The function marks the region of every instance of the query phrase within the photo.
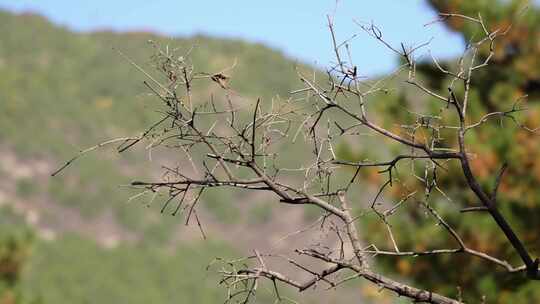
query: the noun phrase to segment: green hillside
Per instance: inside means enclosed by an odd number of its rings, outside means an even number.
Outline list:
[[[193,61],[199,71],[218,71],[232,65],[236,60],[237,64],[232,73],[231,86],[244,96],[259,97],[270,100],[278,94],[285,95],[294,88],[297,81],[293,63],[277,52],[260,45],[254,45],[239,41],[223,40],[199,36],[188,39],[167,39],[147,33],[135,33],[121,34],[106,32],[87,34],[76,34],[52,25],[41,17],[32,15],[15,16],[5,12],[0,14],[2,42],[0,46],[0,108],[0,143],[15,150],[20,157],[45,159],[52,165],[57,166],[81,149],[113,137],[135,135],[144,130],[156,114],[147,108],[155,106],[155,100],[147,95],[147,90],[142,83],[144,76],[117,53],[113,48],[120,50],[148,71],[153,70],[149,59],[154,50],[147,41],[151,40],[174,47],[188,49],[194,46]],[[109,154],[90,155],[77,169],[66,173],[63,177],[45,181],[38,184],[31,180],[25,188],[40,188],[35,191],[46,191],[54,201],[70,206],[76,205],[87,215],[95,215],[126,197],[126,193],[119,193],[115,186],[130,179],[112,161],[117,156]],[[139,172],[145,169],[141,158],[130,154],[123,166]],[[217,88],[198,88],[197,92],[208,92]],[[197,96],[207,100],[208,96]]]
[[[20,240],[25,257],[13,265],[23,263],[22,274],[14,286],[6,286],[29,297],[22,300],[49,303],[215,303],[223,299],[223,291],[217,287],[215,277],[203,271],[214,256],[228,256],[237,249],[234,244],[192,241],[185,243],[178,240],[178,230],[184,229],[182,219],[159,213],[159,206],[145,207],[148,197],[126,203],[132,193],[117,186],[146,175],[150,166],[142,149],[124,155],[121,160],[114,149],[105,149],[84,157],[73,167],[54,179],[49,176],[55,169],[81,149],[113,137],[138,135],[157,115],[151,110],[156,103],[142,83],[144,76],[115,50],[120,50],[143,68],[152,71],[150,56],[155,52],[148,40],[174,48],[187,50],[194,46],[193,62],[199,71],[216,72],[237,63],[234,70],[226,72],[232,76],[231,87],[242,96],[269,100],[278,95],[285,96],[298,85],[293,62],[280,53],[262,45],[198,36],[190,38],[163,38],[150,33],[75,33],[52,24],[42,17],[29,14],[17,15],[0,11],[0,131],[0,175],[4,181],[0,186],[0,203],[9,207],[0,209],[2,221],[21,218],[30,223],[33,237]],[[215,193],[206,198],[210,220],[230,219],[240,214],[240,210],[222,207],[223,193]],[[271,211],[262,205],[251,209],[259,219],[267,219]],[[194,98],[208,98],[209,93],[219,88],[215,87],[197,88]],[[11,233],[15,235],[30,228],[25,224],[11,226]],[[0,302],[11,300],[13,293],[3,293],[0,285]],[[18,246],[6,256],[19,255]]]
[[[232,73],[232,87],[245,96],[271,98],[278,94],[286,94],[295,87],[297,79],[293,63],[280,53],[260,45],[255,45],[233,40],[223,40],[199,36],[188,39],[168,39],[147,33],[132,33],[122,34],[107,32],[79,34],[54,26],[41,17],[33,15],[16,15],[0,12],[2,42],[0,46],[0,67],[2,74],[0,85],[2,105],[0,135],[23,152],[33,155],[55,153],[60,157],[70,155],[69,147],[92,143],[108,134],[101,124],[105,123],[119,133],[141,129],[150,121],[151,111],[140,110],[153,99],[140,95],[148,92],[142,85],[143,75],[120,56],[114,49],[120,50],[144,68],[152,70],[149,59],[154,51],[148,41],[152,40],[164,45],[187,50],[194,46],[193,61],[199,71],[218,71],[232,65],[236,58],[237,64]],[[67,132],[69,136],[58,136],[58,131]],[[43,130],[37,137],[36,130]],[[128,111],[133,115],[123,115]]]

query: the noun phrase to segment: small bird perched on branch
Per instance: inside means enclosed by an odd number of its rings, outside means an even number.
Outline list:
[[[230,77],[221,73],[219,73],[212,75],[211,78],[214,82],[218,83],[223,89],[229,89],[228,85],[227,83],[230,78]]]

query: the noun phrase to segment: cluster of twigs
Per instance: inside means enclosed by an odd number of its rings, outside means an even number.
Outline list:
[[[497,189],[504,172],[504,165],[490,194],[482,189],[470,167],[470,157],[466,142],[466,133],[495,118],[508,118],[516,121],[513,114],[522,110],[517,103],[509,110],[487,113],[478,122],[468,123],[471,81],[475,72],[489,65],[497,37],[506,33],[510,28],[489,31],[480,16],[476,18],[455,14],[441,14],[441,18],[458,18],[478,24],[483,33],[477,41],[471,41],[453,69],[445,68],[433,57],[433,63],[443,75],[451,77],[447,95],[432,91],[416,77],[416,51],[427,44],[409,48],[402,44],[397,49],[384,39],[382,32],[373,24],[358,24],[363,30],[403,59],[404,64],[398,68],[395,75],[406,73],[406,83],[415,87],[426,97],[439,102],[441,111],[452,112],[452,123],[437,115],[417,114],[413,123],[401,125],[403,132],[395,132],[375,122],[369,111],[369,98],[385,90],[384,79],[375,82],[362,78],[352,60],[348,41],[337,43],[332,17],[327,18],[337,63],[327,71],[328,79],[319,79],[298,73],[304,87],[295,91],[290,100],[266,102],[259,99],[251,104],[238,96],[229,86],[226,70],[213,74],[197,73],[189,60],[189,53],[179,56],[173,51],[156,46],[155,63],[163,78],[158,79],[145,72],[149,80],[143,83],[163,104],[162,118],[139,136],[106,143],[123,142],[117,149],[122,152],[143,140],[148,142],[148,148],[164,147],[182,152],[184,161],[176,167],[165,167],[162,181],[134,181],[131,185],[145,193],[166,193],[167,197],[161,211],[185,216],[187,224],[193,216],[203,231],[195,210],[206,189],[221,187],[238,188],[273,193],[281,204],[318,206],[325,214],[310,228],[319,229],[331,224],[338,243],[336,248],[319,246],[296,248],[291,252],[313,260],[309,267],[289,257],[255,251],[253,255],[240,260],[224,262],[222,283],[229,288],[228,301],[238,300],[245,303],[254,298],[260,279],[273,282],[276,298],[282,300],[278,287],[284,284],[302,291],[321,283],[333,288],[351,279],[363,278],[384,289],[419,302],[440,303],[461,303],[457,300],[394,280],[374,270],[371,266],[377,256],[419,256],[445,254],[467,254],[494,264],[509,272],[524,272],[532,279],[539,279],[538,261],[533,259],[496,206]],[[462,212],[487,212],[496,222],[523,261],[523,266],[514,266],[504,260],[469,247],[463,239],[429,202],[429,195],[435,191],[447,196],[437,183],[448,162],[457,162],[464,175],[467,187],[475,194],[481,205]],[[456,247],[422,251],[400,250],[398,235],[387,220],[413,199],[455,240]],[[382,250],[375,244],[364,244],[356,226],[360,216],[353,216],[349,193],[361,169],[375,166],[386,178],[369,205],[354,202],[356,208],[370,208],[386,226],[393,249]],[[358,136],[361,129],[403,147],[402,152],[385,161],[352,162],[337,158],[335,147],[337,142],[348,136]],[[424,191],[411,190],[392,206],[382,210],[378,202],[386,189],[400,180],[396,176],[399,163],[411,164],[411,173],[424,186]],[[218,102],[213,97],[207,102],[194,101],[192,90],[194,83],[200,81],[215,82],[223,91],[224,98]],[[310,146],[311,153],[298,160],[295,166],[286,168],[281,161],[282,148],[292,144]],[[269,268],[266,259],[284,259],[300,272],[306,273],[310,278],[303,282]],[[442,129],[457,138],[457,145],[451,146],[441,134]],[[478,50],[484,47],[491,49],[490,55],[478,63]],[[353,273],[336,281],[336,273]],[[339,178],[351,172],[348,167],[355,168],[347,179]]]

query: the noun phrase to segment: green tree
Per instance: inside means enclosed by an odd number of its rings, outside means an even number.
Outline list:
[[[486,1],[428,0],[431,7],[440,13],[454,13],[482,19],[488,32],[498,30],[506,33],[498,37],[494,43],[480,48],[476,60],[481,63],[489,58],[490,64],[477,71],[472,78],[467,123],[473,123],[482,119],[486,113],[507,112],[494,119],[489,119],[479,128],[472,130],[468,136],[468,151],[471,155],[471,168],[484,190],[491,191],[497,182],[497,178],[503,164],[508,164],[501,177],[497,195],[497,209],[502,212],[533,258],[540,255],[540,234],[537,229],[540,212],[540,164],[538,160],[540,145],[536,129],[540,124],[540,9],[533,5],[525,8],[524,1]],[[444,289],[447,293],[457,295],[456,286],[460,286],[463,298],[471,300],[485,295],[490,302],[507,303],[511,300],[515,303],[540,302],[540,291],[536,282],[526,279],[522,273],[509,273],[480,259],[472,259],[461,256],[436,255],[431,257],[402,260],[389,258],[384,261],[386,265],[415,280],[427,288]],[[467,184],[462,172],[449,165],[449,174],[441,174],[437,179],[437,185],[452,197],[452,206],[446,208],[447,221],[453,224],[469,246],[516,264],[522,262],[516,252],[500,229],[485,211],[466,213],[455,212],[455,208],[466,208],[480,205],[473,192],[465,191]],[[442,73],[441,69],[452,70],[456,68],[456,59],[439,62],[440,67],[428,60],[418,64],[417,71],[429,89],[445,96],[453,76]],[[405,220],[394,224],[411,233],[412,237],[402,239],[405,246],[423,248],[433,244],[432,224],[420,220],[416,210],[411,210]],[[484,30],[476,24],[465,19],[442,16],[440,21],[449,29],[461,35],[465,44],[478,38]],[[382,109],[383,116],[390,122],[394,121],[394,117],[389,117],[390,105]],[[447,147],[456,146],[457,138],[451,137],[446,140]],[[466,271],[448,271],[449,265],[454,265]],[[396,195],[402,195],[404,188],[391,191]],[[438,239],[438,243],[452,242],[452,239]],[[439,194],[438,201],[446,201],[445,197]],[[412,231],[410,220],[414,221],[415,232]],[[462,90],[455,93],[461,97]]]
[[[0,243],[0,303],[7,304],[38,303],[34,300],[31,300],[22,293],[21,288],[21,278],[23,270],[28,261],[32,250],[33,236],[31,231],[7,209],[1,207],[0,214]]]

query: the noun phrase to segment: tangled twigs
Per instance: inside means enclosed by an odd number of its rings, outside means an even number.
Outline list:
[[[248,302],[255,299],[261,279],[270,281],[277,300],[284,299],[278,288],[283,285],[292,286],[301,292],[320,283],[332,289],[352,279],[363,278],[381,288],[417,302],[438,303],[460,303],[460,301],[392,279],[378,272],[374,266],[379,256],[393,257],[447,255],[465,255],[483,260],[508,273],[523,273],[532,279],[539,279],[538,259],[534,260],[496,205],[497,192],[507,165],[502,166],[489,193],[481,187],[471,167],[466,135],[496,118],[512,120],[518,128],[534,131],[520,123],[514,114],[525,109],[518,106],[519,98],[509,110],[486,113],[475,122],[470,122],[472,79],[477,72],[491,63],[492,53],[479,62],[478,49],[485,46],[492,50],[497,37],[506,34],[506,29],[489,32],[482,19],[455,14],[443,14],[441,18],[458,18],[480,25],[483,35],[471,43],[453,68],[444,67],[433,57],[434,66],[450,80],[445,92],[431,91],[416,74],[416,53],[430,42],[407,48],[403,43],[394,48],[377,26],[359,24],[361,29],[402,58],[404,63],[391,77],[375,81],[362,79],[351,57],[348,40],[340,44],[334,32],[333,17],[327,19],[337,62],[321,77],[315,73],[310,77],[299,71],[299,77],[303,85],[287,100],[244,99],[231,89],[228,74],[199,72],[191,64],[188,53],[180,55],[158,47],[154,62],[164,80],[163,84],[145,72],[150,81],[144,83],[160,102],[162,117],[139,136],[112,140],[84,150],[54,173],[58,173],[83,154],[110,143],[125,142],[119,149],[123,151],[142,141],[149,142],[147,149],[172,149],[182,155],[177,167],[164,167],[162,179],[153,181],[133,181],[130,185],[142,194],[163,195],[167,197],[160,211],[184,216],[187,224],[193,216],[205,236],[196,209],[204,200],[206,193],[216,188],[238,189],[270,193],[277,204],[315,206],[322,214],[315,224],[293,234],[300,234],[309,229],[320,230],[321,240],[307,248],[294,248],[291,252],[308,259],[309,263],[271,253],[263,254],[256,250],[254,255],[234,261],[222,261],[221,282],[228,290],[228,301]],[[506,260],[475,249],[439,208],[433,194],[439,194],[448,202],[453,196],[441,189],[440,178],[449,172],[449,165],[458,168],[465,178],[465,190],[473,193],[482,205],[455,211],[458,216],[492,216],[524,263],[516,267]],[[402,211],[420,209],[428,215],[424,220],[434,222],[441,228],[441,238],[448,238],[452,244],[443,246],[433,239],[434,249],[410,250],[401,242],[404,232],[394,228],[392,221]],[[394,116],[390,127],[381,122],[371,111],[381,92],[388,92],[387,81],[404,76],[404,82],[424,97],[414,107],[403,109],[408,117]],[[337,148],[345,143],[361,142],[366,134],[381,141],[374,145],[366,141],[379,160],[359,159],[345,159]],[[373,200],[354,193],[357,178],[372,169],[383,178]],[[223,91],[224,97],[218,102],[212,93],[209,101],[197,100],[193,83],[206,81]],[[385,230],[378,231],[359,230],[367,213],[375,214]],[[281,259],[294,271],[307,276],[303,281],[288,273],[273,270],[272,259]],[[386,235],[391,249],[384,249],[384,244],[364,244],[364,236],[374,233]],[[404,191],[397,201],[389,203],[389,192],[396,187]],[[430,112],[423,100],[434,101],[436,109]],[[301,152],[292,159],[287,153],[300,146]],[[402,176],[405,169],[412,182]]]

